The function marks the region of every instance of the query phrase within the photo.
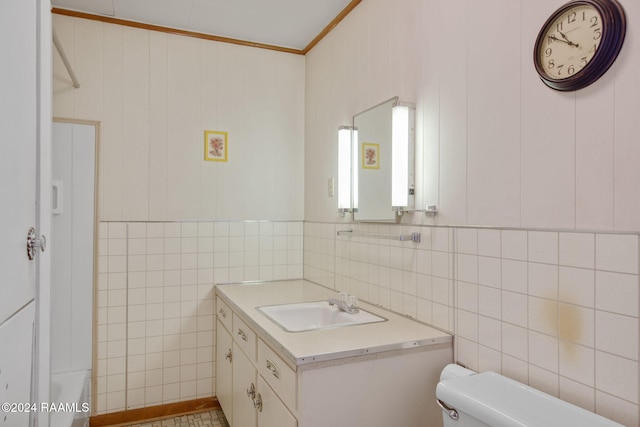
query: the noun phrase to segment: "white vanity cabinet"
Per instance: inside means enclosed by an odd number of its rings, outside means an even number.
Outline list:
[[[435,390],[441,370],[453,360],[451,335],[391,313],[378,313],[389,317],[388,321],[376,324],[294,333],[283,331],[255,309],[260,306],[291,300],[319,301],[325,297],[323,290],[317,291],[313,284],[303,283],[274,283],[254,285],[223,285],[217,291],[216,394],[231,427],[385,427],[391,425],[407,427],[442,426],[442,415],[435,401]],[[232,354],[229,362],[227,356],[230,348]]]
[[[298,422],[278,396],[260,374],[257,366],[258,360],[258,345],[264,346],[263,342],[258,343],[257,335],[237,314],[232,312],[224,302],[218,299],[218,314],[216,348],[217,361],[216,366],[216,395],[231,427],[296,427]],[[272,376],[276,385],[281,372],[286,372],[290,376],[292,371],[282,369],[283,362],[275,355],[269,354],[265,360],[265,372]]]

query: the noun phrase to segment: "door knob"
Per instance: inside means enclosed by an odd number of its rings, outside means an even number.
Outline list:
[[[34,260],[36,251],[39,248],[43,253],[46,248],[46,237],[43,235],[38,238],[34,227],[30,227],[27,238],[27,253],[29,260]]]

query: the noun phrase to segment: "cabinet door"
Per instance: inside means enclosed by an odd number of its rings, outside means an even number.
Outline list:
[[[216,353],[216,396],[230,425],[234,425],[232,416],[233,412],[232,397],[232,367],[233,363],[232,338],[230,334],[218,319],[217,324]]]
[[[256,380],[257,372],[255,367],[240,348],[236,342],[233,342],[233,349],[234,358],[233,365],[233,421],[234,419],[233,427],[256,427],[257,418],[253,400],[254,396],[248,391],[257,388]]]
[[[262,401],[262,407],[258,414],[258,427],[297,427],[297,420],[289,411],[284,404],[261,376],[259,376],[257,389]]]

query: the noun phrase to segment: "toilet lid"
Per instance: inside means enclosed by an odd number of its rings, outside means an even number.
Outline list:
[[[437,398],[459,412],[463,412],[489,425],[496,427],[563,427],[570,426],[593,427],[622,427],[621,425],[603,417],[493,372],[486,372],[481,374],[445,380],[438,383],[436,391]]]

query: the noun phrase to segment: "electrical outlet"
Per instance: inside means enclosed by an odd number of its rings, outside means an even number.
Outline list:
[[[328,196],[330,197],[334,197],[335,193],[335,181],[334,177],[330,177],[328,180]]]

